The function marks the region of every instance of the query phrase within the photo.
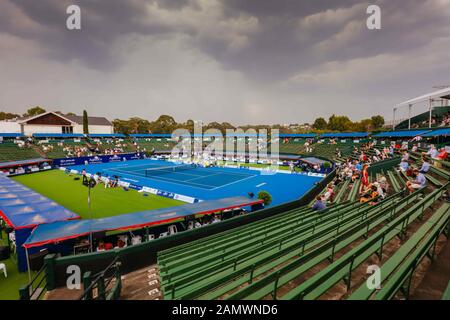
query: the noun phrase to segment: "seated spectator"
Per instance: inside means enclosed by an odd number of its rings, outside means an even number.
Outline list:
[[[445,147],[441,148],[439,153],[436,158],[438,160],[444,160],[444,161],[448,159],[448,154],[445,148],[443,148]]]
[[[318,211],[326,209],[326,205],[322,199],[322,196],[320,195],[316,197],[316,202],[313,204],[312,209],[314,211]]]
[[[429,170],[431,165],[428,161],[426,156],[424,155],[422,155],[422,165],[420,169],[418,170],[424,173],[427,173]]]
[[[363,203],[375,200],[375,198],[379,196],[378,189],[376,185],[372,184],[373,185],[370,185],[362,195],[360,198],[360,203]]]
[[[382,190],[385,195],[387,193],[389,189],[389,185],[385,176],[381,176],[379,180],[379,183]]]
[[[427,155],[431,157],[432,159],[436,159],[439,154],[438,150],[436,149],[434,145],[431,145],[430,148],[426,154]]]
[[[399,165],[399,169],[400,171],[405,172],[408,170],[409,166],[409,164],[407,160],[403,159],[402,159]]]
[[[401,160],[404,160],[409,161],[409,155],[408,151],[405,150],[403,153]]]
[[[426,181],[427,181],[425,176],[424,173],[416,169],[413,172],[415,176],[415,180],[411,182],[412,181],[408,181],[406,184],[407,189],[412,193],[413,192],[418,189],[420,189],[426,186]]]
[[[323,200],[326,201],[330,201],[330,203],[333,203],[335,194],[334,191],[334,187],[332,183],[330,183],[329,185],[328,183],[327,189],[324,195]]]

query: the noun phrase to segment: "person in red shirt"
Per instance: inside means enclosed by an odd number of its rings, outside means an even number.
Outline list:
[[[362,169],[361,176],[361,183],[359,193],[361,194],[363,190],[365,190],[369,185],[369,180],[368,167],[370,167],[366,164],[364,164]]]
[[[447,160],[448,156],[448,154],[446,150],[444,149],[446,148],[441,148],[439,153],[437,157],[438,160]]]

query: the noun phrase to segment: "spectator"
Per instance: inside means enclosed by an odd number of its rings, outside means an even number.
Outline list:
[[[426,186],[426,181],[427,181],[425,176],[424,173],[416,169],[413,172],[416,177],[414,181],[408,181],[406,184],[406,186],[411,193],[418,189],[420,189]]]
[[[438,160],[445,160],[443,161],[447,160],[448,156],[448,154],[445,148],[443,148],[445,147],[441,148],[439,153],[436,158]]]
[[[409,164],[407,160],[403,159],[402,159],[399,165],[399,170],[402,172],[406,172],[408,170],[409,166]]]
[[[420,169],[419,170],[424,173],[427,173],[429,170],[431,165],[430,164],[428,161],[426,156],[424,155],[422,155],[422,165]]]
[[[312,209],[314,211],[318,211],[326,209],[326,206],[322,199],[322,195],[321,197],[320,195],[316,197],[316,202],[313,204]]]

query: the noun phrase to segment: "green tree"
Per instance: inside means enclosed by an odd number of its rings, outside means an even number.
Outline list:
[[[19,117],[19,115],[17,114],[10,113],[1,111],[0,114],[0,120],[6,120],[13,119]]]
[[[46,110],[38,106],[31,108],[27,110],[27,112],[23,115],[26,116],[30,116],[30,117],[45,113],[46,111]]]
[[[156,121],[152,122],[150,127],[152,132],[157,133],[172,133],[177,127],[178,126],[176,122],[172,116],[166,115],[161,115]]]
[[[83,110],[83,133],[85,134],[89,134],[89,124],[88,115],[86,110]]]
[[[379,129],[383,127],[385,123],[385,121],[384,117],[380,115],[376,115],[371,117],[372,125],[374,129]]]
[[[263,190],[258,192],[258,199],[262,199],[265,206],[269,205],[272,201],[272,197],[270,193],[266,191]]]
[[[329,119],[328,124],[328,129],[335,131],[347,131],[352,130],[353,123],[352,122],[347,116],[337,116],[333,114]]]
[[[324,130],[326,129],[328,124],[327,123],[325,119],[321,117],[320,117],[316,119],[313,124],[312,127],[317,130]]]

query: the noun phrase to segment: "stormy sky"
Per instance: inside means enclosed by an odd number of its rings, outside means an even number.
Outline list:
[[[111,119],[138,116],[152,120],[161,114],[172,114],[180,123],[188,119],[246,124],[300,123],[313,121],[318,116],[329,117],[332,113],[349,115],[354,121],[379,113],[391,120],[393,105],[431,91],[434,85],[450,85],[450,0],[375,0],[371,1],[335,0],[131,0],[85,1],[47,0],[1,0],[0,5],[0,110],[21,113],[31,106],[39,105],[51,110],[80,113],[84,108],[92,115],[105,116]],[[66,25],[66,7],[75,3],[81,7],[81,30],[67,30]],[[366,26],[366,8],[372,4],[381,6],[381,30],[368,30]],[[416,112],[425,110],[425,106],[417,106]]]

